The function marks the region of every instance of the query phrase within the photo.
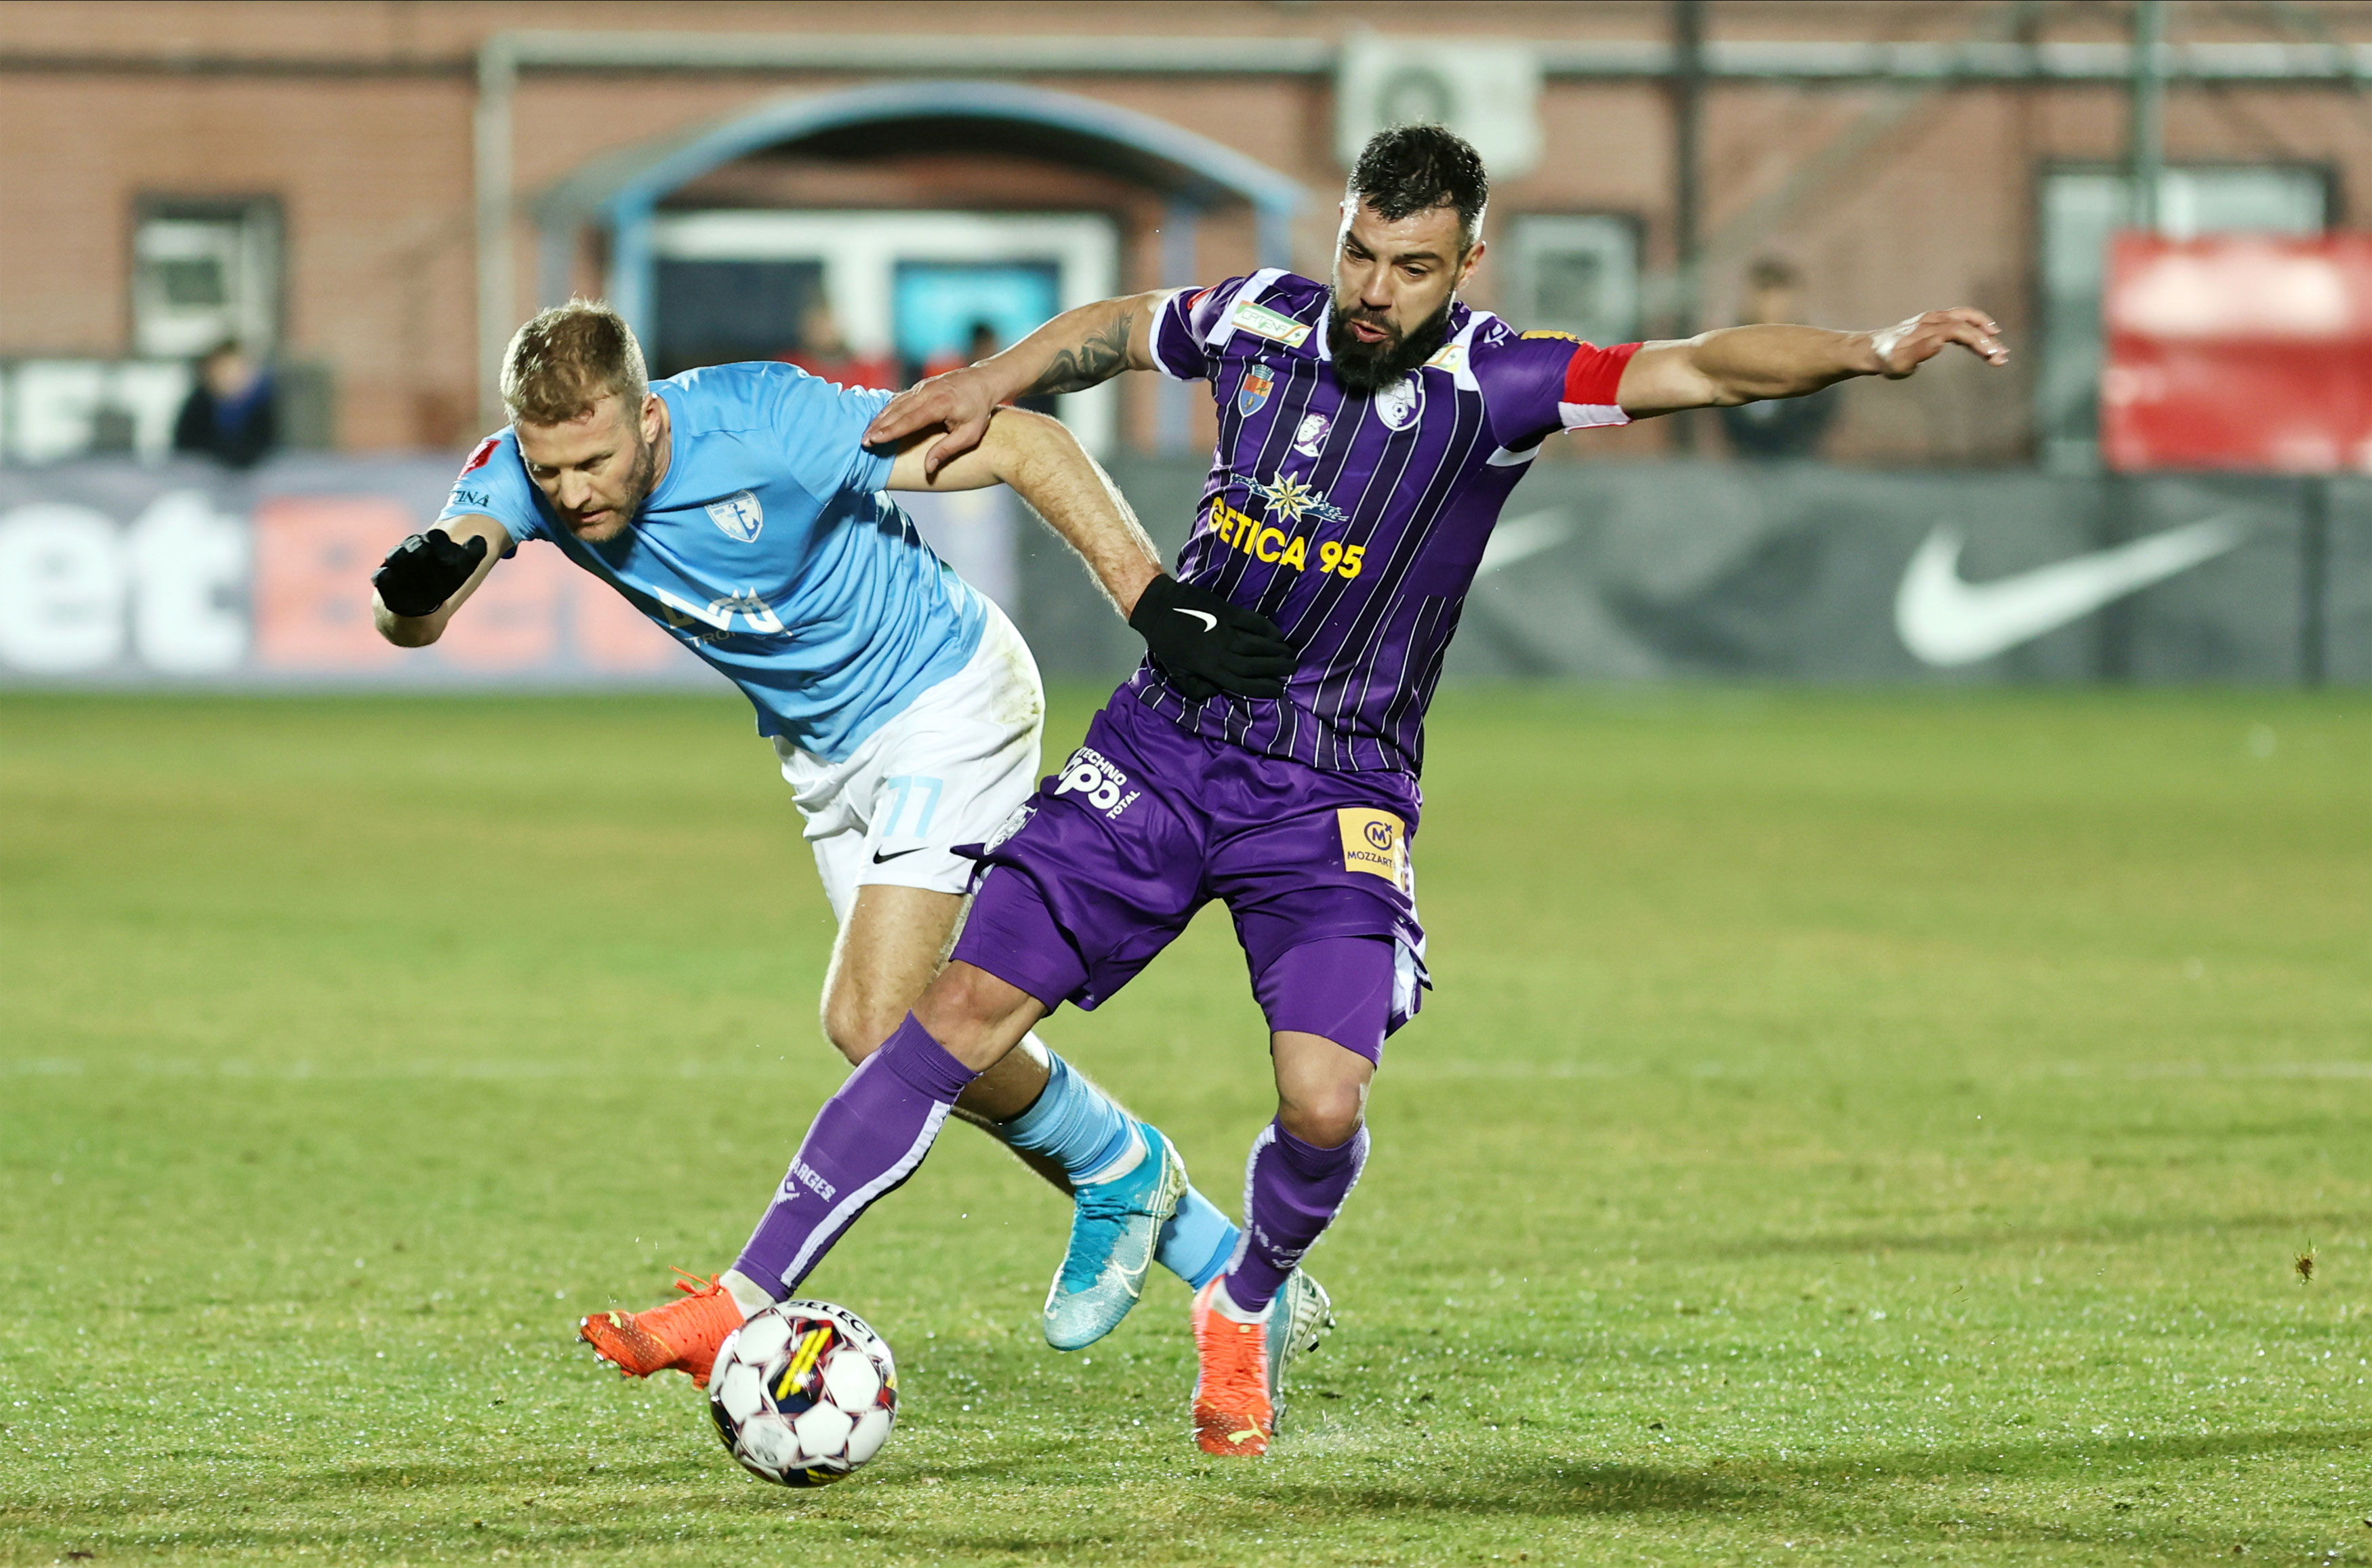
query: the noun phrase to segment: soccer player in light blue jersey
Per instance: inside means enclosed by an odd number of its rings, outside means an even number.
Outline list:
[[[432,644],[497,563],[531,540],[549,544],[604,581],[742,690],[779,758],[840,929],[822,997],[824,1033],[864,1074],[939,964],[959,923],[974,863],[962,853],[994,838],[1036,785],[1043,702],[1034,660],[1007,619],[930,552],[888,491],[1011,485],[1082,557],[1116,605],[1143,621],[1164,664],[1218,691],[1280,691],[1291,656],[1268,623],[1171,578],[1115,488],[1057,421],[1001,409],[976,451],[926,477],[915,442],[896,452],[866,449],[860,437],[890,394],[843,389],[777,363],[712,366],[650,385],[632,330],[608,307],[580,300],[533,318],[508,346],[501,389],[512,423],[472,452],[434,530],[405,540],[372,577],[379,633],[404,647]],[[1076,1198],[1070,1243],[1045,1305],[1045,1334],[1058,1349],[1079,1348],[1109,1331],[1134,1304],[1156,1259],[1197,1287],[1217,1274],[1237,1245],[1237,1229],[1191,1186],[1176,1149],[1034,1039],[953,1105]],[[789,1294],[787,1280],[731,1271],[653,1310],[588,1317],[579,1333],[630,1376],[679,1368],[704,1385],[717,1345],[744,1317]],[[811,1189],[817,1179],[794,1163],[783,1191]]]

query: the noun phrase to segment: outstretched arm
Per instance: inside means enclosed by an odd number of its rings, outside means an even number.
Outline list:
[[[959,491],[1006,483],[1079,555],[1123,618],[1131,613],[1145,585],[1163,569],[1159,554],[1116,486],[1065,427],[1050,416],[993,404],[983,417],[983,434],[976,447],[931,471],[926,460],[927,436],[909,439],[894,459],[888,484],[890,490]]]
[[[1955,343],[1998,367],[2009,357],[1995,320],[1979,309],[1960,308],[1929,312],[1879,331],[1850,332],[1788,325],[1755,325],[1714,331],[1688,339],[1645,344],[1624,368],[1617,396],[1624,412],[1635,418],[1706,406],[1731,406],[1759,400],[1801,396],[1852,377],[1878,375],[1899,380]]]
[[[1232,604],[1224,596],[1164,574],[1159,555],[1119,491],[1064,426],[1048,416],[992,403],[982,416],[983,431],[977,446],[933,469],[925,462],[928,433],[913,436],[893,459],[889,489],[948,491],[1006,482],[1080,555],[1116,608],[1146,643],[1153,656],[1184,695],[1198,701],[1224,691],[1248,697],[1278,698],[1295,665],[1295,655],[1268,617]]]
[[[943,466],[975,447],[987,431],[990,412],[999,404],[1025,396],[1065,393],[1096,386],[1127,369],[1155,369],[1151,333],[1159,310],[1174,291],[1162,290],[1093,302],[1058,316],[1012,347],[980,363],[926,379],[893,399],[868,426],[864,438],[868,447],[891,447],[917,433],[943,426],[946,432],[922,457],[924,478],[935,476]]]

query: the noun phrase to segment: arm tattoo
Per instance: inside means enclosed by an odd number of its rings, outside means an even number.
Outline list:
[[[1129,344],[1135,317],[1133,311],[1122,314],[1076,349],[1064,349],[1054,354],[1041,376],[1026,390],[1026,394],[1055,394],[1077,391],[1099,385],[1129,367]]]

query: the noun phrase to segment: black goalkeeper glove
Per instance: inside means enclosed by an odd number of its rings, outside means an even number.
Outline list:
[[[442,528],[432,528],[426,534],[413,534],[387,556],[370,580],[383,604],[394,615],[413,619],[433,614],[470,578],[487,553],[487,543],[483,536],[473,536],[464,544],[454,541]]]
[[[1280,698],[1296,663],[1296,653],[1269,617],[1240,608],[1210,590],[1163,574],[1145,586],[1128,622],[1145,641],[1156,663],[1180,694],[1198,703],[1221,691],[1254,698]]]

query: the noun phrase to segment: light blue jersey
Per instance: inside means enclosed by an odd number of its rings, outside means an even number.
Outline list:
[[[864,448],[860,434],[891,394],[837,387],[785,364],[751,363],[697,369],[652,386],[671,416],[669,471],[626,530],[606,544],[587,543],[571,535],[527,474],[510,429],[487,439],[464,469],[438,520],[473,515],[493,517],[517,541],[544,539],[604,580],[738,686],[756,707],[760,732],[838,762],[926,689],[961,670],[980,644],[985,601],[933,554],[885,489],[891,459]]]

